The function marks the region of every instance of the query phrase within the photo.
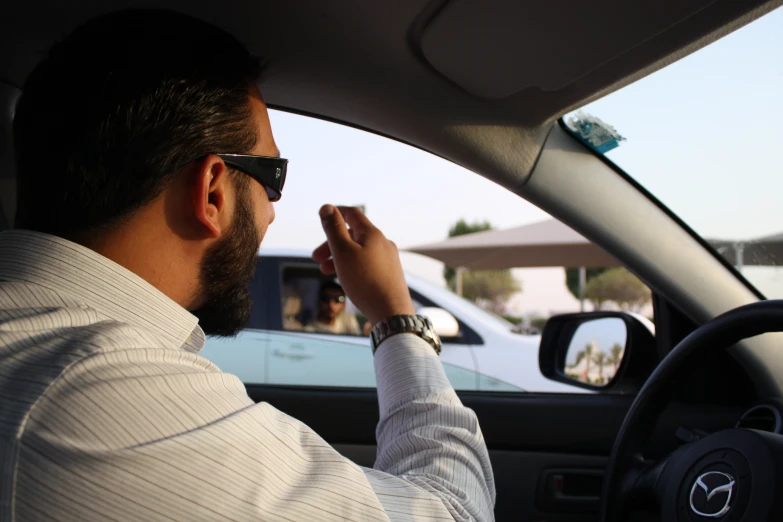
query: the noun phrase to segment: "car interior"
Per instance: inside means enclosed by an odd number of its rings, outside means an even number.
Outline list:
[[[241,0],[70,1],[32,0],[6,5],[0,26],[0,230],[13,227],[15,188],[11,130],[14,105],[26,77],[48,46],[81,22],[100,13],[136,5],[172,9],[196,16],[230,31],[266,62],[260,88],[270,108],[330,121],[389,137],[443,158],[488,179],[559,219],[612,255],[653,290],[655,336],[629,322],[624,362],[612,384],[587,394],[497,393],[458,392],[463,402],[477,413],[491,456],[497,488],[496,519],[559,522],[627,520],[781,520],[783,505],[775,496],[783,480],[783,333],[783,303],[766,300],[737,270],[646,189],[573,136],[561,118],[568,113],[679,60],[783,5],[783,0],[657,0],[584,2],[519,0],[397,0],[393,2]],[[247,385],[249,395],[256,401],[265,401],[305,423],[357,464],[373,466],[378,408],[375,390],[305,386]],[[709,472],[737,475],[729,512],[700,514],[688,504],[698,478]],[[557,379],[565,361],[564,349],[579,324],[594,316],[581,314],[546,324],[540,350],[541,371]]]

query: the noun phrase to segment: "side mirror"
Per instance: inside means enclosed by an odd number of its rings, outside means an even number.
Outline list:
[[[636,393],[656,366],[654,327],[648,319],[621,312],[594,312],[560,315],[550,318],[543,331],[539,354],[539,364],[542,374],[549,379],[596,391],[601,390],[619,393]]]
[[[435,331],[441,338],[451,338],[458,337],[460,333],[459,323],[453,315],[444,309],[436,307],[422,307],[417,310],[417,314],[427,316],[432,323]]]

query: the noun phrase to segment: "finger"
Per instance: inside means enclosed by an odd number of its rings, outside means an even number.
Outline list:
[[[375,227],[365,214],[355,207],[342,207],[338,207],[345,220],[353,232],[353,237],[357,242],[362,243],[368,231],[375,229]]]
[[[312,254],[312,259],[317,263],[321,263],[331,257],[331,253],[328,242],[326,240],[314,250]]]
[[[327,204],[321,207],[319,214],[321,218],[323,228],[326,234],[330,252],[333,255],[346,246],[354,243],[350,235],[344,219],[340,211],[332,205]]]
[[[328,259],[320,264],[320,268],[321,272],[325,275],[334,275],[336,272],[336,267],[333,259]]]

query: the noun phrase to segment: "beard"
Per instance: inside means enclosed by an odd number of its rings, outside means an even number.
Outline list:
[[[237,192],[237,205],[233,222],[227,234],[209,249],[202,260],[200,274],[201,292],[204,297],[204,304],[192,312],[199,320],[199,324],[206,335],[226,337],[234,336],[249,323],[252,311],[252,300],[250,290],[250,285],[255,270],[259,245],[256,223],[250,204],[249,192],[246,184],[238,183]]]

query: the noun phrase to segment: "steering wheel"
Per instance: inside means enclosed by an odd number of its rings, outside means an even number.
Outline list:
[[[691,363],[725,349],[744,339],[765,333],[783,331],[783,300],[761,301],[734,309],[706,323],[681,341],[658,366],[643,386],[630,408],[616,438],[605,477],[602,497],[600,521],[605,522],[628,521],[630,508],[646,507],[660,510],[661,520],[668,522],[701,521],[761,522],[783,518],[783,435],[741,428],[728,429],[711,434],[682,446],[656,463],[643,462],[641,450],[655,426],[658,416],[668,404],[676,385]]]

